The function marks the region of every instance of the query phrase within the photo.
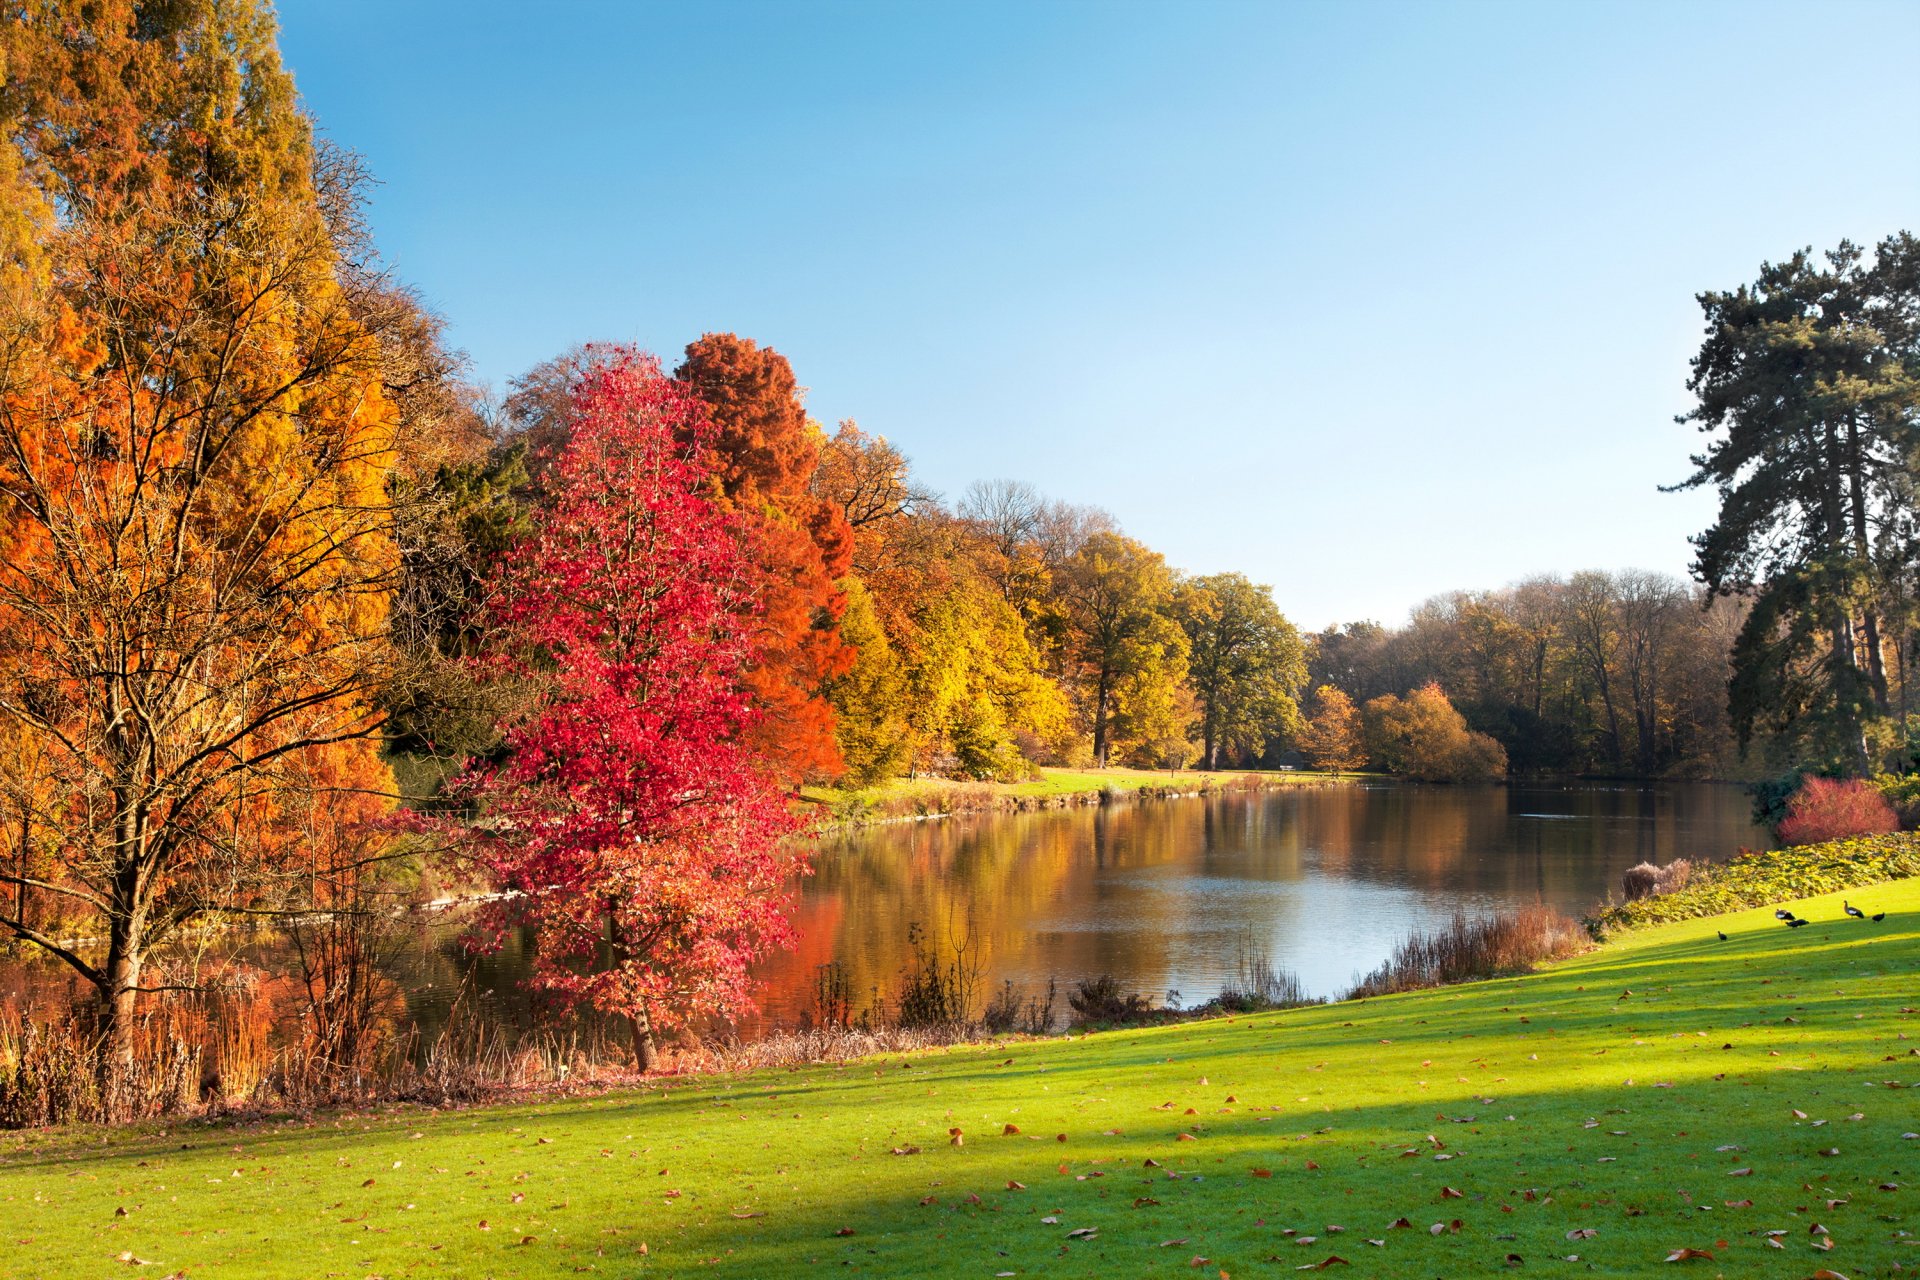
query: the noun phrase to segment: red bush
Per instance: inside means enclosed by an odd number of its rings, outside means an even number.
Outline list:
[[[1840,781],[1809,776],[1789,800],[1787,817],[1778,824],[1777,834],[1784,845],[1802,845],[1866,835],[1889,833],[1900,829],[1897,815],[1882,794],[1865,780]]]

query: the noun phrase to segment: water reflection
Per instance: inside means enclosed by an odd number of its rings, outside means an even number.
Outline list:
[[[1381,786],[1284,792],[879,827],[823,840],[801,899],[802,950],[763,965],[765,1020],[788,1024],[809,1009],[815,966],[836,958],[850,971],[857,1002],[892,986],[908,957],[907,929],[917,922],[947,941],[970,939],[990,988],[1007,979],[1030,992],[1109,972],[1133,990],[1204,1000],[1231,978],[1237,946],[1248,931],[1315,994],[1334,994],[1382,959],[1407,930],[1437,924],[1455,909],[1543,901],[1577,914],[1617,886],[1621,871],[1638,861],[1720,856],[1767,841],[1739,788],[1707,784],[1640,786],[1522,785],[1476,787]]]
[[[1248,933],[1314,994],[1335,995],[1382,960],[1407,931],[1440,923],[1458,906],[1476,910],[1540,900],[1577,914],[1616,888],[1628,865],[1682,856],[1721,858],[1769,839],[1750,822],[1748,799],[1738,787],[1699,783],[1634,786],[1572,784],[1457,787],[1390,785],[1304,790],[881,826],[822,840],[814,876],[798,885],[799,948],[763,964],[763,1016],[742,1032],[797,1023],[811,1010],[818,966],[837,960],[849,974],[856,1011],[893,992],[910,956],[909,929],[918,924],[945,947],[964,941],[980,966],[982,1002],[1006,979],[1031,996],[1056,978],[1063,992],[1081,978],[1112,974],[1128,989],[1160,997],[1172,988],[1196,1004],[1221,990]],[[416,1045],[431,1044],[456,1004],[502,1030],[531,1028],[551,1016],[521,985],[532,956],[526,937],[511,937],[496,954],[470,955],[452,925],[422,921],[384,941],[382,966],[406,998],[390,1025],[396,1036],[417,1025]],[[0,965],[0,999],[15,1007],[51,1007],[88,996],[61,966],[45,963]],[[291,971],[284,945],[264,941],[232,958],[234,966],[271,977]],[[277,1016],[291,1017],[300,1002],[288,998]]]

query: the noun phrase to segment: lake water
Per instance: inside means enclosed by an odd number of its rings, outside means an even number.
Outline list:
[[[875,826],[832,835],[816,845],[814,875],[797,884],[799,947],[762,963],[763,1014],[741,1032],[797,1024],[813,1010],[820,966],[836,962],[848,976],[855,1013],[896,991],[918,928],[944,949],[963,942],[980,979],[974,1010],[1006,981],[1032,997],[1058,982],[1057,1013],[1066,1014],[1065,994],[1079,979],[1111,974],[1127,989],[1163,1001],[1174,990],[1187,1005],[1203,1003],[1236,976],[1237,957],[1249,940],[1314,995],[1336,996],[1384,959],[1407,932],[1441,924],[1453,913],[1544,901],[1576,916],[1618,888],[1622,871],[1641,860],[1720,859],[1770,840],[1750,819],[1748,796],[1737,786],[1696,783],[1641,785],[1515,783],[1472,786],[1369,785],[1310,788]],[[519,984],[528,963],[522,938],[492,956],[469,956],[451,925],[420,922],[401,937],[389,968],[397,1022],[415,1022],[430,1043],[458,993],[498,1024],[527,1027],[537,1015]],[[59,965],[0,965],[0,997],[10,1002],[85,997]],[[268,951],[254,958],[265,973],[286,972],[292,957]]]
[[[1055,979],[1063,995],[1080,978],[1111,974],[1126,988],[1161,999],[1173,989],[1190,1005],[1214,996],[1236,974],[1236,958],[1248,937],[1315,995],[1336,995],[1385,958],[1408,931],[1442,924],[1456,908],[1478,912],[1543,901],[1576,916],[1618,888],[1622,871],[1643,860],[1718,859],[1771,841],[1751,820],[1749,798],[1738,786],[1702,783],[1642,785],[1516,783],[1474,786],[1372,785],[1316,788],[879,826],[824,839],[799,896],[800,949],[764,964],[766,1020],[788,1024],[811,1008],[817,966],[836,960],[848,970],[857,1009],[875,989],[891,990],[909,959],[909,928],[916,925],[943,940],[966,939],[989,992],[1006,980],[1033,995]]]

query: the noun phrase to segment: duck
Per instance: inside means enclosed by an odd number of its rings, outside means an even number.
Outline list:
[[[1783,908],[1776,908],[1774,914],[1776,919],[1783,921],[1792,921],[1796,919],[1795,915],[1791,912]]]
[[[1866,914],[1861,909],[1851,906],[1850,902],[1843,900],[1843,910],[1844,914],[1852,918],[1866,920]]]
[[[1792,928],[1803,927],[1811,922],[1801,918],[1791,918],[1785,921],[1787,927]]]

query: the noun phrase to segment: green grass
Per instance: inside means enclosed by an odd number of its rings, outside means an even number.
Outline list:
[[[1920,1094],[1920,1024],[1920,880],[1849,892],[1888,919],[1877,926],[1840,919],[1838,894],[1793,905],[1818,924],[1788,931],[1765,909],[1647,928],[1537,975],[1367,1001],[1073,1039],[970,1047],[843,1066],[699,1080],[588,1098],[445,1112],[409,1109],[232,1127],[194,1124],[0,1138],[0,1272],[10,1276],[469,1277],[878,1275],[999,1276],[1280,1275],[1338,1253],[1356,1276],[1664,1274],[1671,1249],[1712,1250],[1675,1274],[1802,1277],[1824,1267],[1855,1279],[1920,1264],[1919,1229]],[[129,1272],[123,1251],[155,1265]]]

